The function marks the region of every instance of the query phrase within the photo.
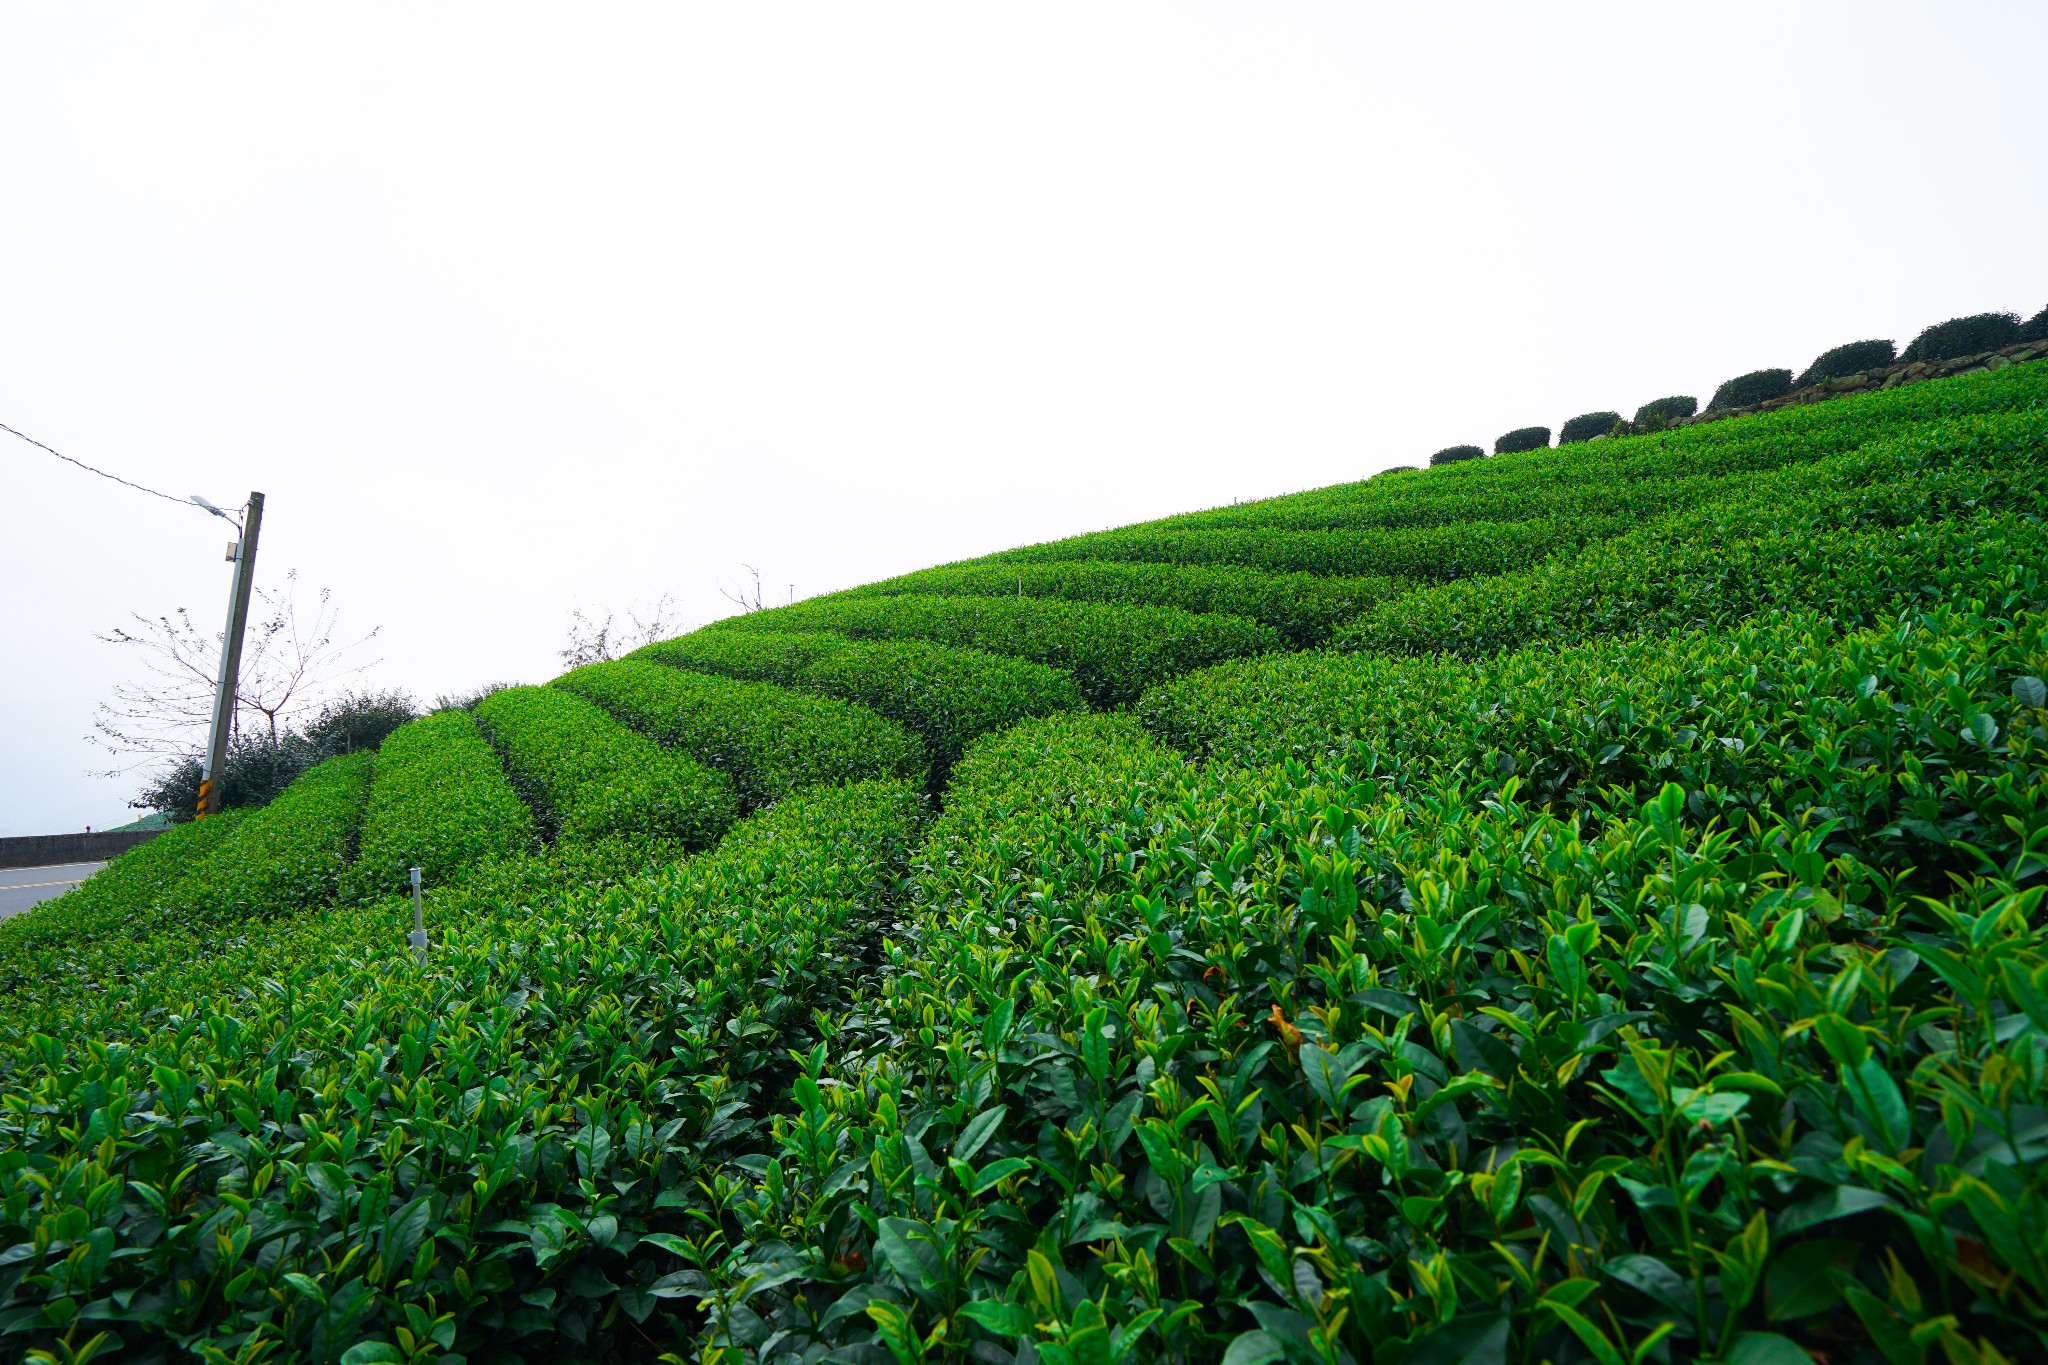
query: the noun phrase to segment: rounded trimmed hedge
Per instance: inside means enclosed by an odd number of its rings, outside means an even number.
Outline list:
[[[1708,405],[1709,410],[1752,406],[1783,396],[1794,388],[1792,372],[1785,368],[1771,368],[1751,372],[1726,381],[1718,387]]]
[[[1518,453],[1549,447],[1551,432],[1547,426],[1532,426],[1509,431],[1497,438],[1494,447],[1494,454]]]
[[[1675,395],[1648,402],[1637,409],[1631,424],[1633,429],[1638,434],[1663,430],[1698,413],[1698,403],[1696,397],[1685,395]]]
[[[1582,414],[1566,421],[1559,431],[1558,442],[1559,446],[1591,440],[1596,437],[1612,434],[1616,428],[1624,423],[1618,411],[1599,411]]]
[[[2010,312],[1987,313],[1952,319],[1926,328],[1908,347],[1902,358],[1908,362],[1949,360],[1993,350],[2020,341],[2022,325],[2018,315]]]
[[[1480,446],[1467,444],[1449,446],[1430,456],[1430,465],[1435,466],[1482,458],[1487,454]]]
[[[1801,389],[1834,378],[1856,374],[1894,363],[1898,357],[1895,343],[1887,339],[1871,339],[1844,344],[1822,353],[1794,381],[1794,389]]]

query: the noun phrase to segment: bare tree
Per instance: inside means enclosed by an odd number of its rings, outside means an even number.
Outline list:
[[[201,746],[211,722],[223,632],[203,632],[182,606],[170,614],[151,618],[133,613],[132,622],[96,638],[140,652],[145,679],[115,686],[111,700],[98,706],[91,739],[117,761],[105,775],[116,776],[144,763],[187,757]],[[256,589],[260,609],[246,628],[233,724],[235,735],[260,724],[272,739],[302,711],[319,707],[338,683],[361,674],[379,660],[354,661],[352,654],[379,634],[381,626],[352,641],[337,644],[341,618],[328,589],[321,589],[309,619],[302,621],[296,606],[296,570],[287,573],[282,589]]]
[[[588,664],[612,661],[643,645],[670,638],[683,632],[684,626],[672,594],[664,593],[644,612],[637,604],[626,609],[627,625],[619,626],[614,611],[605,610],[601,618],[579,606],[572,608],[566,646],[557,652],[566,667],[573,668]]]
[[[743,613],[757,612],[765,609],[762,584],[760,572],[751,565],[742,564],[750,577],[751,583],[743,583],[736,588],[720,586],[721,595],[738,605]]]

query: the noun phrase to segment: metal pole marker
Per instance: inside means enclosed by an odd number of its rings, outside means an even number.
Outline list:
[[[424,928],[422,906],[422,869],[416,866],[409,869],[414,911],[414,926],[409,937],[410,944],[417,952],[420,965],[425,966],[428,959],[428,938]]]

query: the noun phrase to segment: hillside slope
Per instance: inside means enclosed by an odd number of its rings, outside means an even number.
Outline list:
[[[1448,465],[1031,546],[742,617],[398,730],[376,756],[322,766],[264,811],[174,829],[61,899],[0,926],[0,1342],[60,1359],[607,1360],[1382,1362],[2017,1361],[2048,1353],[2048,523],[2048,365],[2039,362],[1669,430]],[[426,867],[430,950],[416,958],[402,870]]]

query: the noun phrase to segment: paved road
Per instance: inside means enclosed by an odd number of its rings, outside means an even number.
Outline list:
[[[61,894],[105,865],[104,862],[86,862],[53,866],[0,869],[0,919],[5,919],[43,901]]]

